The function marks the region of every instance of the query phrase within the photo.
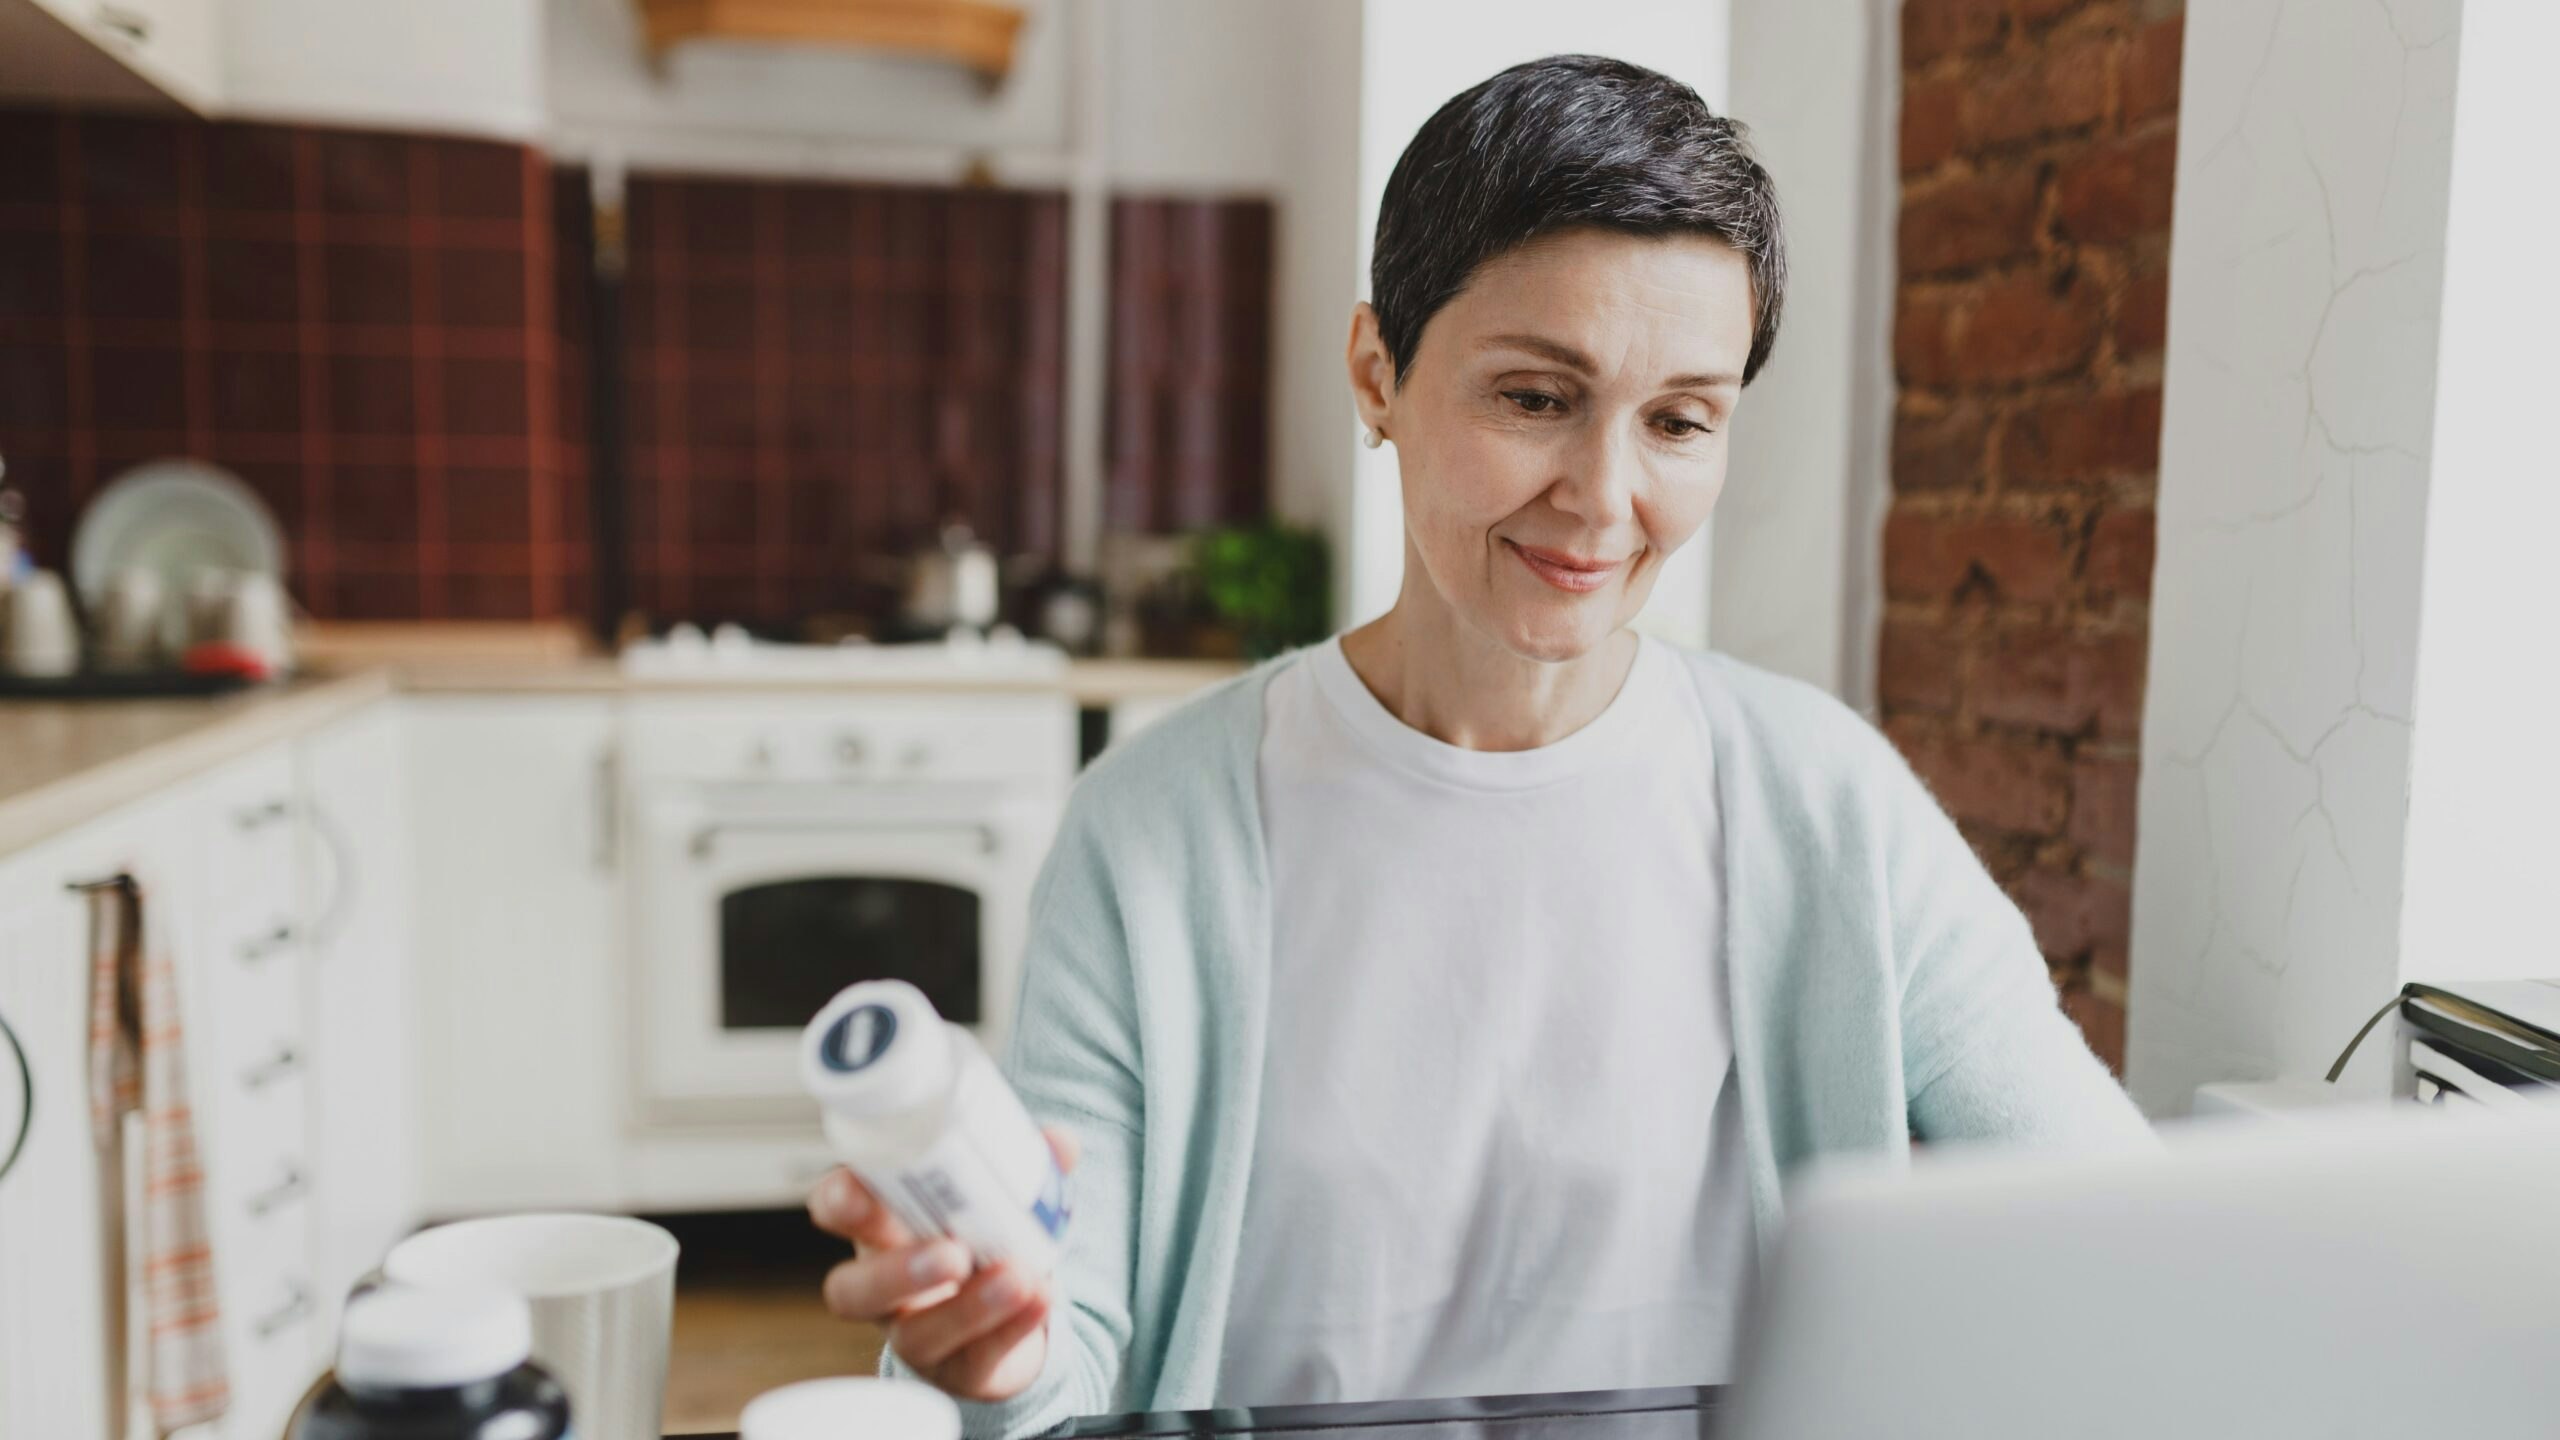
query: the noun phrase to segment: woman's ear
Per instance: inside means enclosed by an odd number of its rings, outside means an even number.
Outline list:
[[[1346,355],[1350,382],[1360,421],[1370,429],[1392,437],[1391,414],[1395,390],[1394,364],[1385,346],[1375,310],[1365,301],[1355,306]]]

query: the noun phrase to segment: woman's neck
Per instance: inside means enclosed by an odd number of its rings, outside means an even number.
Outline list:
[[[1479,751],[1519,751],[1550,745],[1584,727],[1606,710],[1622,686],[1642,643],[1632,631],[1617,631],[1585,656],[1550,663],[1521,657],[1465,626],[1437,596],[1418,597],[1409,571],[1405,589],[1388,613],[1342,637],[1343,650],[1355,673],[1388,710],[1405,724],[1447,744]]]

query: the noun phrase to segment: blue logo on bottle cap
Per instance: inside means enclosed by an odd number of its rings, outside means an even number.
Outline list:
[[[875,1062],[891,1046],[897,1027],[896,1015],[884,1006],[873,1004],[858,1007],[845,1013],[829,1028],[819,1048],[819,1057],[825,1068],[838,1073],[855,1073]]]

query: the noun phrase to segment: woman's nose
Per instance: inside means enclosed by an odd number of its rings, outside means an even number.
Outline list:
[[[1550,488],[1550,501],[1556,508],[1579,519],[1593,531],[1615,529],[1633,518],[1633,500],[1640,478],[1640,460],[1631,441],[1617,434],[1615,426],[1594,426],[1585,444],[1577,445],[1564,457],[1565,469]]]

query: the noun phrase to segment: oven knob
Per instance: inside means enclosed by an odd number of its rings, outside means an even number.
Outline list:
[[[847,767],[859,767],[866,762],[866,747],[859,736],[847,734],[838,738],[835,744],[835,753],[840,764]]]
[[[773,747],[769,741],[759,740],[752,746],[748,758],[748,769],[759,772],[771,772],[776,762]]]
[[[904,770],[911,773],[924,770],[931,763],[933,756],[930,746],[922,742],[917,742],[908,746],[901,754],[901,764]]]

